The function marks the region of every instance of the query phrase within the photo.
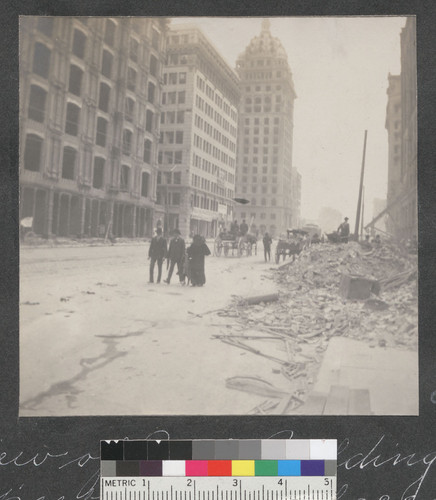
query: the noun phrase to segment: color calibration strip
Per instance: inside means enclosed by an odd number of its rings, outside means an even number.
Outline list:
[[[126,441],[101,441],[101,477],[212,477],[275,477],[279,476],[294,477],[336,476],[337,440],[274,440],[220,440]]]

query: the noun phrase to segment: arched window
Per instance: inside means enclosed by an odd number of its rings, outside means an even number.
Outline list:
[[[83,72],[78,66],[72,65],[70,66],[69,87],[69,92],[75,95],[80,96],[81,92]]]
[[[154,115],[152,111],[151,110],[147,110],[146,113],[146,127],[145,125],[146,131],[151,132],[153,131],[153,121]]]
[[[107,130],[108,121],[101,117],[98,117],[97,121],[96,140],[96,144],[100,146],[104,147],[106,146]]]
[[[128,121],[132,122],[134,117],[134,112],[135,102],[132,98],[128,97],[126,97],[125,102],[125,119]]]
[[[130,184],[130,167],[127,165],[122,165],[121,167],[120,180],[120,190],[123,191],[128,191]]]
[[[70,135],[77,136],[78,134],[80,115],[80,108],[76,105],[72,103],[68,103],[67,108],[65,128],[65,132]]]
[[[108,112],[110,95],[110,88],[108,85],[104,83],[100,83],[99,103],[98,105],[99,109],[100,109],[105,112]]]
[[[103,49],[102,60],[101,73],[105,76],[109,78],[111,78],[112,73],[113,59],[113,55],[108,51]]]
[[[97,189],[102,189],[104,185],[104,175],[105,161],[104,159],[99,157],[95,157],[94,161],[93,176],[93,187]]]
[[[106,22],[105,27],[104,42],[108,45],[112,47],[113,47],[115,42],[115,38],[116,26],[114,22],[108,19]]]
[[[146,172],[142,172],[141,185],[141,196],[144,197],[148,197],[149,185],[149,173]]]
[[[150,140],[146,139],[144,142],[144,149],[143,160],[144,162],[149,164],[151,163],[152,143]]]
[[[127,129],[124,129],[123,134],[122,150],[123,154],[128,155],[132,154],[131,153],[132,145],[132,137],[133,135],[131,131]]]
[[[40,87],[35,85],[31,85],[30,91],[28,111],[28,117],[33,120],[41,123],[44,122],[45,114],[45,108],[47,92]]]
[[[83,59],[85,55],[87,36],[80,30],[75,29],[74,31],[72,49],[72,53],[78,57],[82,59]]]
[[[62,178],[67,179],[74,180],[75,178],[76,162],[76,158],[77,154],[76,150],[70,147],[66,146],[63,151],[62,175]]]
[[[41,164],[41,160],[42,146],[43,140],[39,136],[32,134],[27,134],[26,139],[24,157],[24,169],[36,172],[40,171]]]
[[[34,49],[33,68],[33,72],[41,77],[48,78],[49,74],[50,66],[50,61],[51,51],[44,45],[40,43],[36,43]]]

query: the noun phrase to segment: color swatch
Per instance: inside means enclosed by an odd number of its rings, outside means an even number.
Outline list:
[[[174,440],[101,441],[101,473],[102,477],[219,477],[275,477],[280,476],[291,477],[336,475],[337,440]]]

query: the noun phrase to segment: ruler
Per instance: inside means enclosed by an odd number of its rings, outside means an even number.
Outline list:
[[[295,477],[289,478],[273,477],[198,477],[194,478],[184,477],[159,477],[147,478],[139,477],[101,478],[101,500],[336,500],[336,476],[317,477]]]

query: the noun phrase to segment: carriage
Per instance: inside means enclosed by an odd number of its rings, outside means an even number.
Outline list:
[[[219,256],[223,253],[225,257],[231,255],[240,257],[245,256],[250,256],[254,253],[257,254],[257,237],[251,234],[239,235],[229,232],[221,232],[214,241],[214,255]]]
[[[286,235],[281,235],[276,247],[275,258],[276,263],[278,264],[282,255],[284,261],[287,256],[293,256],[294,261],[297,254],[299,255],[306,245],[308,232],[306,231],[295,229],[288,229]]]

